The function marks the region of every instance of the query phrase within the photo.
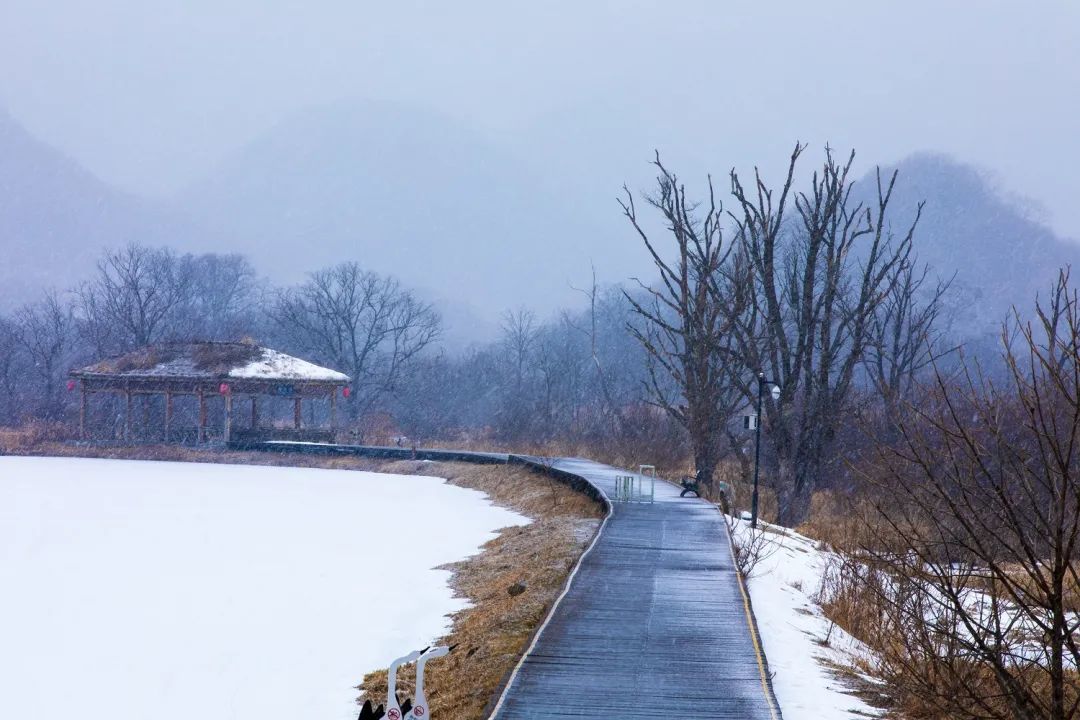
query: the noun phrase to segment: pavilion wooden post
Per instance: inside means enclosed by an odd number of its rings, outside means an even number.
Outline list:
[[[79,416],[80,436],[80,440],[86,441],[86,427],[87,405],[87,393],[84,380],[80,379],[79,381],[80,391],[80,412]]]
[[[164,440],[167,444],[170,438],[172,421],[173,419],[173,395],[171,391],[165,391],[165,412],[164,435]]]
[[[130,389],[125,389],[125,400],[126,404],[125,409],[125,442],[131,443],[132,439],[132,425],[133,403],[133,397]]]
[[[330,430],[336,430],[337,422],[336,404],[337,388],[331,388],[329,397],[330,403],[329,407],[330,411]]]
[[[258,428],[259,419],[258,398],[256,395],[252,395],[250,399],[251,403],[251,429],[254,430]]]
[[[198,432],[198,443],[204,443],[206,439],[207,410],[206,406],[205,395],[203,389],[199,387],[198,394],[199,409]]]
[[[224,421],[224,441],[227,443],[231,441],[232,413],[232,397],[231,393],[225,393],[224,396],[225,414]]]
[[[302,411],[302,398],[298,395],[294,400],[294,429],[298,430],[301,429]]]

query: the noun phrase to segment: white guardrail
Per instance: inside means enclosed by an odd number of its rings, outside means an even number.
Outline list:
[[[630,475],[619,475],[615,477],[616,484],[614,502],[641,503],[653,503],[655,499],[656,468],[652,465],[639,465],[639,473]]]

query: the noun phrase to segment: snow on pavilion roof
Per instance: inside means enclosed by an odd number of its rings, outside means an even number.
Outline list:
[[[182,342],[158,344],[146,347],[75,370],[70,375],[77,377],[109,377],[133,379],[197,379],[214,380],[239,379],[259,381],[314,382],[345,384],[351,380],[347,375],[271,349],[247,343],[231,342]]]

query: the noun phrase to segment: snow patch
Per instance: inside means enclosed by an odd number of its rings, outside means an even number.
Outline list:
[[[231,369],[228,376],[239,379],[261,379],[266,378],[330,382],[349,382],[349,377],[344,374],[265,347],[261,358],[241,367]]]
[[[758,532],[764,532],[765,545],[761,558],[747,583],[765,652],[773,679],[774,690],[785,720],[849,720],[882,714],[858,698],[826,667],[830,663],[848,667],[857,658],[869,656],[869,649],[827,619],[813,598],[820,587],[830,554],[819,549],[814,541],[786,528],[759,522]],[[736,519],[733,532],[736,540],[748,541],[751,531],[748,519]]]

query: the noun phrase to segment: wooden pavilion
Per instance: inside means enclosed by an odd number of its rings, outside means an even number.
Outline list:
[[[200,342],[158,343],[72,371],[69,387],[77,385],[80,392],[80,437],[87,439],[88,401],[93,394],[109,394],[124,397],[123,436],[128,441],[132,440],[133,397],[159,396],[164,398],[164,441],[174,441],[174,398],[193,395],[198,401],[197,443],[207,442],[208,399],[223,399],[223,420],[220,434],[223,441],[282,439],[318,441],[331,441],[335,429],[338,393],[348,398],[350,378],[344,374],[271,349],[244,342]],[[292,428],[263,427],[260,421],[260,398],[283,399],[292,403]],[[329,428],[302,428],[304,401],[327,400]],[[235,405],[240,398],[250,400],[250,418],[241,423]]]

